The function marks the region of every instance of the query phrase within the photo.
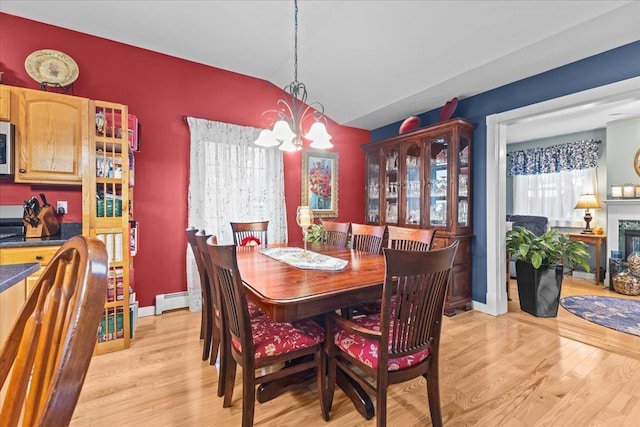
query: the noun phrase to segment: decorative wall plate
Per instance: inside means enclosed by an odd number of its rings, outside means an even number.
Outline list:
[[[42,85],[63,87],[71,84],[79,77],[79,71],[77,63],[70,57],[64,53],[56,50],[48,49],[34,51],[25,59],[25,68],[30,77]]]

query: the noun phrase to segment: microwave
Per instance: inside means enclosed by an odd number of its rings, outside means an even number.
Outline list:
[[[15,132],[14,125],[6,121],[0,121],[0,175],[10,175],[14,174],[14,160],[15,138],[14,136]]]

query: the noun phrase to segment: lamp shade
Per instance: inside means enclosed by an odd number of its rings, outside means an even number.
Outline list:
[[[581,194],[575,206],[575,209],[601,208],[600,204],[596,198],[595,194]]]
[[[276,140],[274,136],[272,131],[268,129],[265,129],[260,132],[259,137],[255,142],[255,144],[260,146],[267,147],[276,146],[280,144],[280,142]]]

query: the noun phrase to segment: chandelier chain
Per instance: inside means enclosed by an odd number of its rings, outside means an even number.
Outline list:
[[[298,52],[297,54],[298,48],[298,7],[297,0],[294,0],[294,5],[295,9],[294,16],[294,82],[298,83]]]

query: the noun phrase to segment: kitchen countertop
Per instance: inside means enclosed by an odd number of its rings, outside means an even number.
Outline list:
[[[0,266],[0,293],[5,291],[40,269],[40,263],[29,263],[27,264],[17,264]]]
[[[31,238],[27,238],[23,236],[8,237],[0,240],[0,248],[15,248],[24,247],[47,246],[51,246],[62,245],[69,239],[74,236],[82,233],[82,224],[78,223],[71,223],[67,224],[62,224],[58,234],[52,236]]]

